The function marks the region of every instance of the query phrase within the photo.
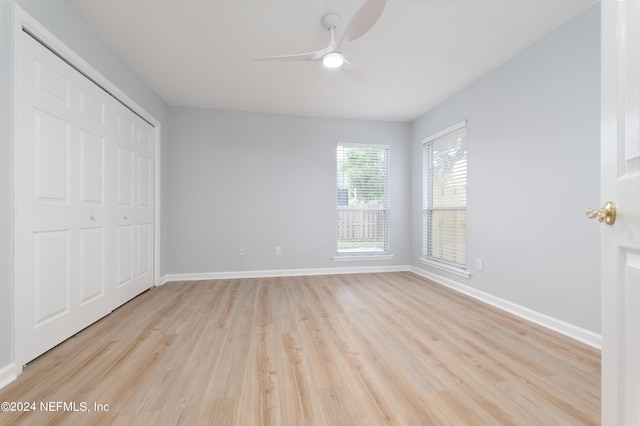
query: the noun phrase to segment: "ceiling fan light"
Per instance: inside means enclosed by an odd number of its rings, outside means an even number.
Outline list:
[[[324,54],[322,61],[324,66],[328,68],[337,68],[341,67],[344,63],[344,58],[342,54],[338,52],[331,52],[325,55]]]

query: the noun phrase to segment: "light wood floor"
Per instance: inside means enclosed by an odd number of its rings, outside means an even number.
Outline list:
[[[432,283],[410,273],[387,273],[169,283],[147,292],[29,364],[20,378],[0,391],[0,401],[41,402],[75,402],[78,410],[83,402],[91,412],[54,412],[0,413],[0,424],[288,425],[579,425],[600,424],[600,352]],[[110,407],[107,413],[93,411],[95,402]]]

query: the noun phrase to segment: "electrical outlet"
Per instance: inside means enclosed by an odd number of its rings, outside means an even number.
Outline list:
[[[274,254],[277,256],[283,255],[282,254],[282,248],[280,246],[276,246],[274,250]]]
[[[239,257],[243,257],[245,254],[245,249],[243,248],[239,248],[238,251],[238,255]]]
[[[476,261],[476,270],[479,271],[483,271],[483,259],[481,258],[477,258]]]

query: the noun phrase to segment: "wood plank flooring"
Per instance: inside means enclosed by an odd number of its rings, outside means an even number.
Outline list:
[[[394,273],[224,280],[170,283],[145,293],[29,364],[20,378],[0,391],[0,401],[37,403],[36,412],[0,413],[0,424],[289,425],[594,425],[600,422],[600,352],[406,272]],[[41,403],[75,403],[53,406],[57,411],[42,411]]]

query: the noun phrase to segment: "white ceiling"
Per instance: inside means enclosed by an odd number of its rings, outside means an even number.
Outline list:
[[[597,0],[389,0],[380,19],[366,35],[344,47],[343,53],[357,68],[357,73],[326,69],[318,62],[253,62],[254,57],[310,52],[328,45],[328,33],[320,24],[321,17],[328,12],[340,13],[344,22],[337,32],[337,37],[364,0],[67,0],[101,36],[168,105],[329,117],[394,121],[411,121],[507,60],[545,34],[594,4]]]

